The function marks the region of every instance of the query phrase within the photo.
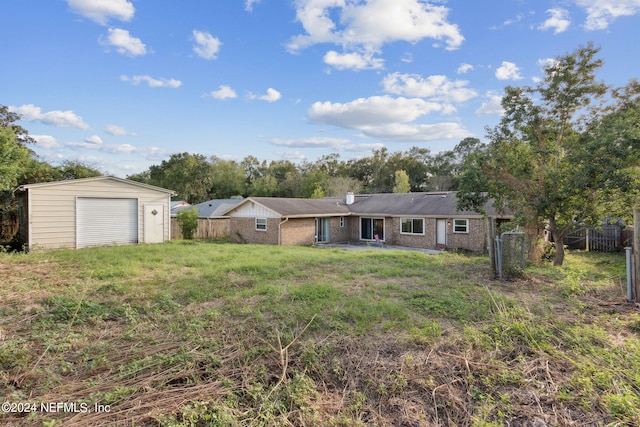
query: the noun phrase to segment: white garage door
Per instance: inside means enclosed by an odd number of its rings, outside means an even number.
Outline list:
[[[138,199],[98,198],[78,198],[76,208],[76,236],[77,248],[106,245],[123,244],[135,244],[138,240]]]

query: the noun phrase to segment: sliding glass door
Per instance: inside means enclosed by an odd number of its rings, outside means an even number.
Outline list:
[[[360,217],[360,240],[378,240],[383,241],[385,240],[384,231],[384,218],[372,218]]]

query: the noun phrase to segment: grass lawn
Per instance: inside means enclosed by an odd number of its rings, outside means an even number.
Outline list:
[[[177,241],[161,244],[0,255],[0,396],[3,403],[0,424],[11,426],[99,425],[148,426],[489,426],[640,425],[640,311],[626,302],[624,254],[569,253],[564,267],[531,266],[522,277],[509,281],[490,281],[487,257],[380,250],[346,251],[334,249],[240,245],[230,243]]]

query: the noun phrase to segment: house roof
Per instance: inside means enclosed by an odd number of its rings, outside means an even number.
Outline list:
[[[243,199],[214,199],[191,206],[185,207],[187,209],[197,208],[200,218],[208,218],[219,217],[224,216],[225,213],[243,201]],[[183,209],[177,208],[176,211],[182,210]]]
[[[480,217],[480,213],[472,211],[461,211],[457,209],[457,200],[455,192],[441,192],[433,193],[423,192],[421,193],[394,193],[355,195],[353,204],[347,205],[344,198],[337,197],[318,199],[286,198],[254,197],[247,198],[240,204],[236,208],[250,202],[257,203],[283,217],[305,217],[363,215],[378,216],[414,216],[451,217],[458,216],[471,217],[475,216]],[[489,201],[483,208],[488,216],[508,218],[514,216],[509,212],[498,212]],[[227,214],[234,208],[226,210],[223,214]]]
[[[349,206],[351,213],[355,215],[380,215],[401,216],[414,215],[439,217],[444,216],[481,216],[478,212],[466,210],[462,211],[458,210],[456,192],[420,192],[416,193],[395,193],[356,195],[353,204]],[[512,216],[509,212],[502,213],[497,211],[489,201],[483,208],[489,217],[507,217]]]
[[[259,204],[283,217],[308,217],[331,216],[346,216],[350,213],[342,198],[325,198],[319,199],[287,198],[255,197],[251,197],[244,200],[242,204],[253,202]],[[240,205],[234,207],[240,207]]]
[[[123,183],[170,194],[171,195],[176,195],[175,191],[135,181],[120,178],[112,176],[98,176],[88,178],[47,182],[38,183],[22,185],[17,188],[14,192],[24,192],[32,188],[38,188],[50,186],[65,185],[95,181],[113,181]]]

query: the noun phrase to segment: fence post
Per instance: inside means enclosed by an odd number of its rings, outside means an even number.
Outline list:
[[[633,301],[633,270],[632,266],[633,262],[632,253],[632,247],[625,247],[626,257],[626,263],[627,285],[627,298],[629,302]]]
[[[491,218],[487,216],[486,219],[487,244],[487,248],[489,252],[489,255],[492,268],[493,278],[495,278],[497,273],[496,268],[496,257],[494,244],[495,232],[495,219]]]
[[[640,276],[640,272],[638,270],[640,267],[640,206],[634,206],[633,209],[634,233],[633,238],[633,271],[632,273],[634,289],[634,300],[632,301],[638,302],[640,287],[637,280]]]

